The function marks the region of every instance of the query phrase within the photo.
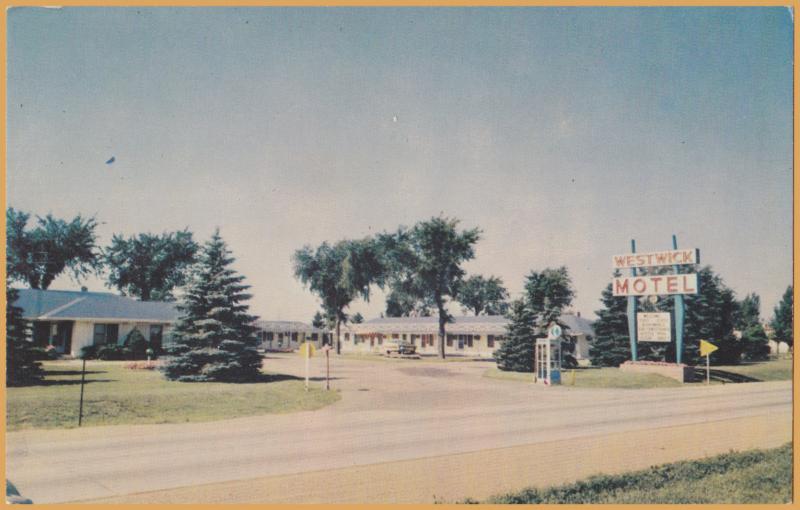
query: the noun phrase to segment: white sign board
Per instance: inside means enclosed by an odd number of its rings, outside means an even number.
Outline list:
[[[612,267],[616,269],[620,269],[640,267],[649,267],[694,264],[699,264],[699,249],[684,249],[682,250],[677,250],[643,253],[635,253],[620,255],[614,255],[612,258]]]
[[[671,317],[670,313],[637,313],[637,342],[665,342],[667,343],[671,341]]]
[[[697,273],[691,274],[663,275],[632,277],[618,277],[613,279],[612,286],[614,296],[633,296],[656,295],[691,294],[697,294]]]

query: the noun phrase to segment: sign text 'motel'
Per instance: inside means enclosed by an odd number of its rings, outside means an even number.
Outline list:
[[[663,275],[628,277],[615,277],[613,281],[613,296],[619,296],[671,295],[678,294],[697,294],[697,273],[690,274]]]
[[[638,267],[650,267],[692,264],[699,264],[699,249],[687,249],[644,253],[635,253],[620,255],[614,255],[612,258],[613,267],[617,269],[622,269]]]

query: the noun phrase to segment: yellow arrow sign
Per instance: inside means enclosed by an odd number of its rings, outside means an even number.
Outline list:
[[[303,342],[299,347],[299,355],[302,357],[313,357],[315,352],[315,348],[313,344],[308,342]]]
[[[700,339],[700,356],[706,356],[715,351],[718,350],[718,347],[705,340]]]

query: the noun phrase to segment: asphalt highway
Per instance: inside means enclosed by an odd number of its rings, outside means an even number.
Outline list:
[[[483,371],[495,365],[485,362],[436,363],[406,360],[389,362],[334,359],[332,387],[342,392],[342,401],[321,410],[283,415],[268,415],[205,423],[96,427],[66,430],[33,430],[7,433],[7,476],[24,496],[39,504],[102,498],[195,485],[344,468],[548,442],[721,421],[754,416],[770,416],[777,420],[791,420],[792,390],[790,381],[636,390],[589,389],[545,386],[483,378]],[[266,359],[268,370],[302,375],[302,360],[289,354]],[[314,376],[323,374],[324,358],[313,358]]]

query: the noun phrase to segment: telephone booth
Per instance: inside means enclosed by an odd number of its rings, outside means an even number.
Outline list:
[[[562,360],[561,337],[557,338],[543,338],[537,339],[535,347],[535,366],[536,382],[548,385],[561,384],[561,374]]]

